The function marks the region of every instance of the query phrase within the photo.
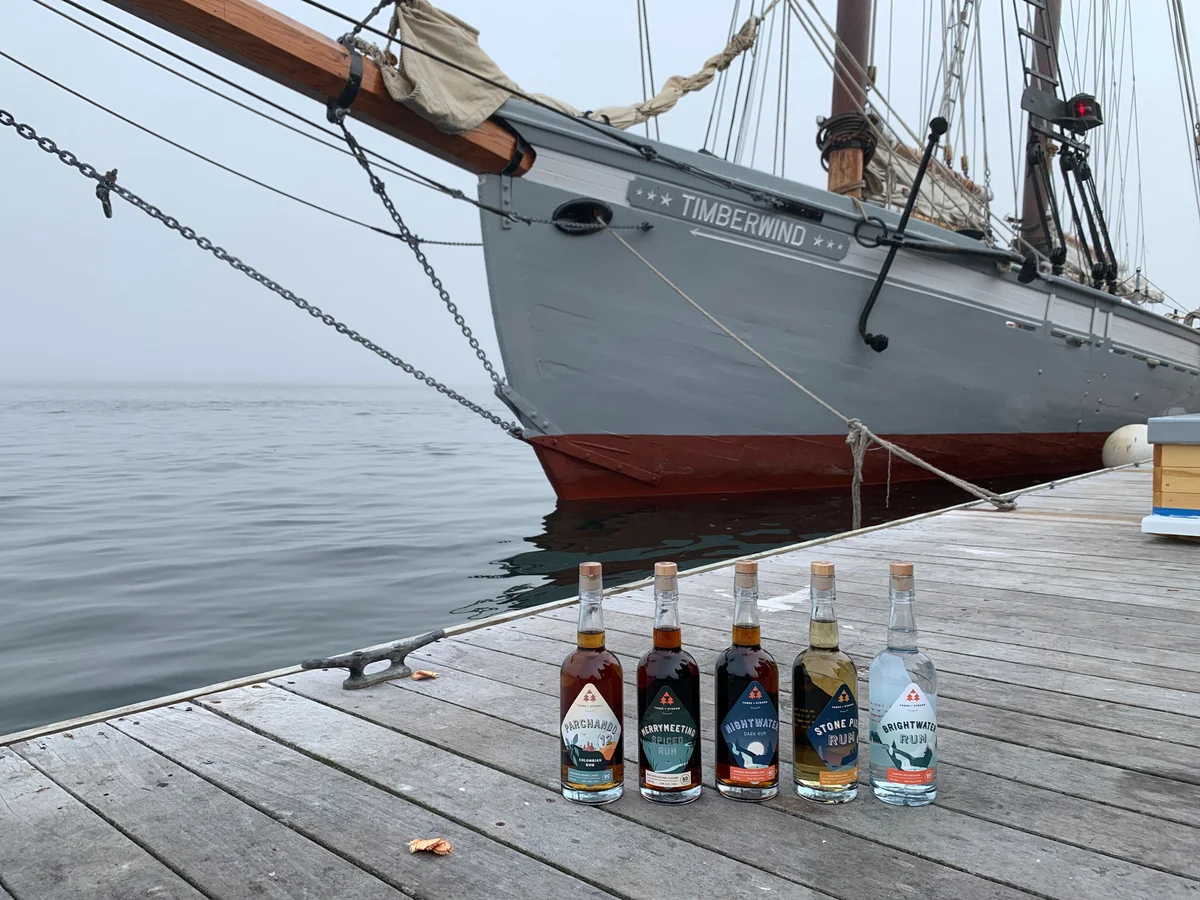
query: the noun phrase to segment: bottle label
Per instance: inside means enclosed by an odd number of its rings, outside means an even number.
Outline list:
[[[622,760],[614,759],[619,743],[622,728],[620,720],[595,685],[589,684],[582,688],[562,721],[561,732],[565,749],[569,757],[568,781],[575,784],[590,785],[610,784],[613,780],[613,766]]]
[[[886,768],[886,779],[890,782],[915,785],[930,784],[934,781],[936,768],[936,699],[914,683],[910,682],[888,709],[872,725],[870,735],[872,755],[876,766]]]
[[[858,706],[853,691],[844,682],[833,694],[807,731],[809,742],[828,769],[819,773],[819,783],[832,785],[849,784],[857,781]]]
[[[755,783],[775,781],[777,777],[775,758],[779,727],[778,712],[768,693],[758,681],[751,681],[740,698],[730,709],[721,724],[721,735],[728,747],[731,756],[736,763],[730,766],[729,780],[734,782]]]
[[[649,768],[643,775],[646,784],[661,787],[680,787],[692,784],[689,768],[697,744],[698,732],[695,720],[679,697],[670,686],[660,683],[643,713],[640,724],[640,740]]]

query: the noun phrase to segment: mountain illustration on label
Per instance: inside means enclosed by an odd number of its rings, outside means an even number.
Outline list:
[[[585,685],[568,710],[562,722],[561,729],[562,738],[573,767],[584,770],[604,769],[610,765],[616,751],[621,733],[621,723],[604,697],[593,685]]]
[[[831,696],[825,707],[808,729],[809,742],[830,770],[843,771],[857,765],[858,718],[858,705],[852,690],[843,683]]]
[[[651,769],[658,773],[680,772],[688,768],[698,739],[696,721],[669,686],[652,695],[656,698],[644,712],[639,727],[639,735],[644,753]]]
[[[721,724],[721,733],[738,767],[746,769],[768,768],[773,764],[778,738],[779,721],[778,711],[759,682],[754,681],[749,684],[739,700],[731,707]]]
[[[934,768],[936,756],[936,707],[915,683],[910,683],[898,696],[896,700],[879,721],[877,728],[871,731],[872,744],[878,744],[889,760],[891,767],[902,772],[920,771]]]

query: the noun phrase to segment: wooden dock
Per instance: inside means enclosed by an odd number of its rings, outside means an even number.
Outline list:
[[[853,803],[830,809],[788,795],[763,805],[731,803],[712,791],[712,743],[703,748],[709,790],[693,805],[666,809],[638,797],[635,742],[628,740],[625,798],[602,809],[571,805],[558,794],[558,666],[574,642],[575,608],[564,604],[452,636],[409,658],[441,677],[344,692],[339,672],[285,673],[269,680],[37,736],[0,748],[0,900],[76,898],[550,898],[554,897],[797,898],[1200,898],[1200,548],[1138,531],[1152,500],[1150,470],[1110,471],[1024,496],[1015,513],[965,507],[761,556],[763,639],[781,664],[783,711],[791,716],[790,663],[807,637],[807,565],[819,557],[837,563],[842,643],[864,670],[884,640],[888,613],[886,561],[901,557],[915,562],[922,643],[939,667],[939,790],[936,804],[922,809],[890,809],[863,791]],[[728,641],[733,579],[728,563],[680,578],[684,641],[706,671]],[[608,642],[625,664],[627,725],[637,704],[628,683],[651,632],[652,594],[644,585],[606,599]],[[449,857],[408,853],[409,840],[443,836],[455,846]],[[704,732],[712,731],[712,685],[705,680]],[[790,746],[781,729],[784,784],[790,788]]]

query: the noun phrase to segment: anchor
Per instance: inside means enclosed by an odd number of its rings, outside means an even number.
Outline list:
[[[368,687],[390,680],[409,677],[413,670],[405,664],[405,658],[409,653],[444,637],[444,630],[438,629],[394,643],[327,658],[305,659],[300,666],[305,670],[339,668],[349,669],[350,675],[341,683],[344,690],[353,690]],[[369,674],[363,674],[366,666],[384,660],[390,660],[392,664],[388,668]]]

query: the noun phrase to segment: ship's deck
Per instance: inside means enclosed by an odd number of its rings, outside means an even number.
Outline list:
[[[36,736],[0,749],[0,898],[37,898],[467,898],[587,896],[721,898],[749,897],[1078,898],[1200,897],[1200,547],[1140,534],[1138,522],[1150,508],[1150,469],[1107,472],[1023,497],[1016,513],[967,507],[766,555],[760,565],[764,642],[782,665],[785,714],[790,713],[790,664],[807,635],[807,565],[820,557],[838,565],[838,610],[844,644],[863,670],[884,639],[888,612],[886,561],[902,557],[915,562],[922,643],[939,667],[939,793],[935,805],[920,809],[886,808],[864,788],[855,802],[829,809],[787,795],[765,805],[733,804],[711,790],[712,743],[703,748],[710,787],[699,801],[676,809],[650,804],[636,794],[636,764],[627,766],[626,797],[605,808],[580,808],[557,793],[558,664],[573,645],[575,610],[564,605],[449,637],[409,658],[441,677],[344,692],[339,672],[287,673],[249,685]],[[684,641],[706,670],[727,641],[733,577],[728,563],[680,579]],[[622,656],[628,683],[651,627],[651,591],[641,586],[606,600],[609,646]],[[443,836],[455,846],[450,856],[409,855],[408,840]],[[712,730],[711,684],[705,679],[704,730]],[[783,739],[786,785],[791,741]]]

